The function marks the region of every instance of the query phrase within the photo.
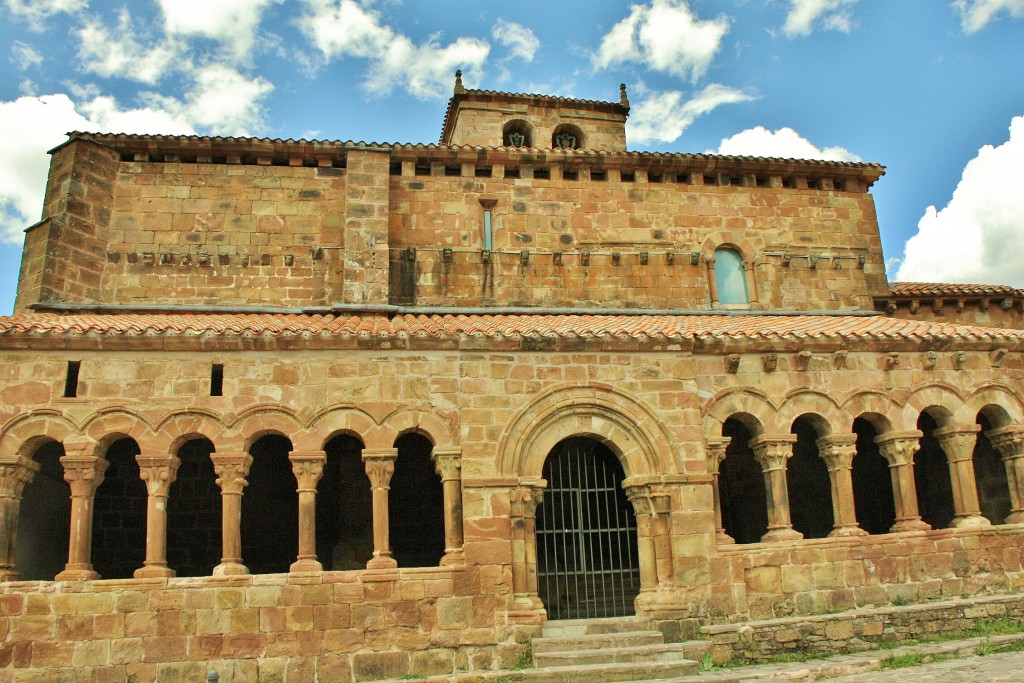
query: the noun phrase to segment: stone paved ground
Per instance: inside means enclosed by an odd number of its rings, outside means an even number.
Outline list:
[[[974,656],[949,660],[903,669],[859,673],[830,679],[831,683],[849,683],[870,681],[876,683],[1018,683],[1024,680],[1024,653],[1008,653],[982,657]]]

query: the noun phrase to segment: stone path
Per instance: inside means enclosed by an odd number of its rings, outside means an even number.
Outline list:
[[[673,679],[671,683],[778,683],[793,681],[827,680],[832,683],[1021,683],[1024,679],[1024,652],[979,656],[974,654],[982,643],[996,646],[1022,640],[1021,634],[913,645],[887,650],[870,651],[799,663],[758,665],[731,669],[717,669],[696,675]],[[899,669],[879,671],[882,660],[893,655],[905,655],[914,653],[920,654],[927,658],[946,657],[950,659]]]

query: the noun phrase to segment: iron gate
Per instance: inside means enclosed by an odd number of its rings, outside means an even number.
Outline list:
[[[572,438],[562,442],[551,451],[544,465],[543,476],[548,482],[542,505],[538,509],[536,531],[539,591],[550,619],[594,618],[631,615],[635,613],[633,603],[640,586],[635,515],[621,485],[624,473],[616,457],[608,448],[590,439]]]

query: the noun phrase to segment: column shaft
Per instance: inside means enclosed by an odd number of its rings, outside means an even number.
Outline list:
[[[465,564],[463,548],[464,537],[463,526],[463,509],[461,479],[461,448],[447,448],[435,447],[432,452],[432,458],[435,463],[436,470],[442,481],[444,503],[445,553],[441,561],[441,565]]]
[[[925,530],[932,528],[920,518],[913,468],[913,457],[920,447],[919,438],[924,435],[917,430],[908,432],[891,432],[876,436],[874,440],[878,445],[881,453],[889,463],[896,514],[896,521],[889,531],[894,532]]]
[[[769,437],[765,436],[754,439],[750,443],[757,461],[761,464],[765,482],[768,512],[768,531],[760,540],[764,542],[802,539],[802,534],[792,529],[785,469],[787,461],[792,455],[792,446],[796,439],[796,435],[781,435]]]
[[[816,443],[820,455],[828,467],[830,478],[834,518],[833,530],[828,536],[845,536],[866,535],[867,532],[860,528],[856,518],[852,480],[852,461],[856,454],[856,435],[834,435],[818,439]]]
[[[296,561],[290,567],[290,572],[322,571],[323,566],[317,559],[316,550],[316,506],[317,484],[321,477],[326,459],[326,454],[322,451],[310,451],[306,452],[292,451],[289,456],[297,483],[298,503],[298,553]]]
[[[389,535],[389,486],[398,452],[395,448],[387,449],[363,450],[362,457],[367,475],[370,480],[372,489],[373,531],[374,544],[373,557],[367,562],[367,567],[373,569],[384,569],[397,567],[397,563],[391,555]]]
[[[221,489],[222,495],[222,559],[220,564],[213,569],[213,575],[217,576],[249,574],[248,568],[242,563],[241,532],[241,501],[244,489],[248,483],[246,478],[253,458],[246,452],[226,453],[214,452],[211,456],[217,476],[216,482]]]
[[[24,486],[31,481],[40,468],[39,464],[27,458],[16,456],[0,456],[0,581],[12,581],[21,578],[15,568],[17,540],[20,507]]]
[[[71,489],[71,512],[69,542],[69,557],[65,569],[54,578],[58,580],[86,580],[100,578],[91,562],[91,552],[93,525],[93,504],[96,490],[103,480],[105,471],[110,463],[101,457],[75,454],[62,456],[60,460],[64,468],[64,477]],[[65,443],[65,451],[70,450]]]
[[[972,527],[989,526],[990,522],[981,515],[973,462],[973,452],[980,426],[974,425],[954,425],[934,430],[933,434],[947,457],[952,485],[955,516],[951,523],[952,527]]]
[[[140,469],[140,476],[147,486],[147,523],[146,556],[143,567],[134,572],[134,578],[155,577],[175,577],[175,571],[166,565],[167,504],[170,485],[175,479],[180,460],[173,455],[163,456],[148,456],[140,454],[135,457]]]

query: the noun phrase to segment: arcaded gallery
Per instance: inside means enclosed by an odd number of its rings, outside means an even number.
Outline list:
[[[594,667],[590,680],[636,680],[636,661],[673,650],[644,670],[667,677],[693,671],[695,657],[767,657],[792,647],[855,648],[984,613],[1024,617],[1024,291],[1001,286],[887,282],[871,187],[885,175],[879,164],[628,151],[626,91],[605,102],[466,89],[457,76],[438,143],[376,143],[73,132],[53,151],[42,221],[27,227],[16,308],[0,328],[0,681],[196,681],[215,671],[222,681],[363,681],[479,674],[474,680],[555,680],[559,662]],[[650,633],[651,642],[610,663],[557,659],[595,633]]]

